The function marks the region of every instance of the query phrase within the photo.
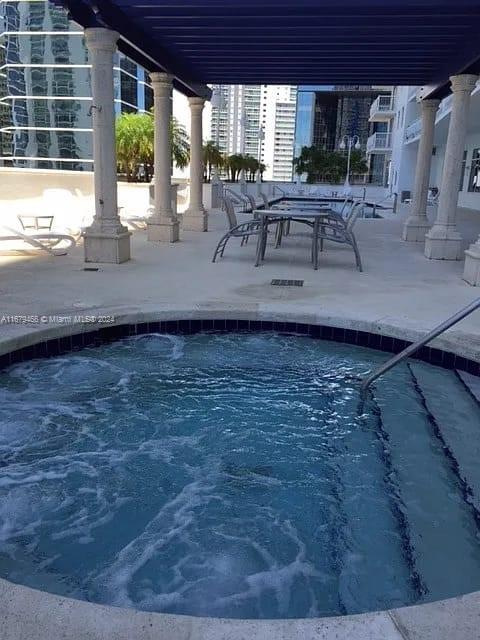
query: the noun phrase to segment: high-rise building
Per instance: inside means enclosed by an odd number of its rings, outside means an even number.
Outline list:
[[[296,109],[296,87],[292,86],[270,85],[263,85],[262,90],[261,119],[261,125],[264,132],[264,138],[261,144],[261,160],[267,167],[264,178],[281,181],[291,181],[293,172],[293,161]]]
[[[212,108],[211,123],[211,139],[216,142],[222,152],[230,155],[238,153],[249,155],[261,160],[266,166],[264,178],[288,182],[292,177],[293,146],[295,127],[296,87],[273,85],[217,85],[212,88],[220,91],[223,99],[223,104],[220,108],[216,107]],[[258,133],[263,130],[263,136]]]
[[[92,170],[92,149],[90,67],[82,29],[68,18],[67,12],[45,0],[0,0],[0,164],[7,166],[54,169]],[[118,113],[127,111],[148,110],[153,103],[153,94],[144,70],[118,52],[115,62],[115,107]]]
[[[257,158],[258,154],[261,102],[261,87],[257,85],[214,85],[213,89],[221,92],[223,103],[221,107],[212,107],[211,126],[211,139],[218,144],[221,151],[226,154],[246,154]]]
[[[321,85],[305,86],[298,86],[297,99],[297,113],[294,150],[296,158],[300,155],[302,147],[316,146],[327,151],[334,151],[339,149],[342,139],[346,136],[358,136],[361,148],[365,153],[368,139],[374,132],[387,131],[388,122],[370,122],[370,108],[374,99],[381,95],[389,95],[390,87],[336,85]],[[382,164],[373,159],[371,163],[370,179],[372,182],[381,181],[382,177],[378,164]]]

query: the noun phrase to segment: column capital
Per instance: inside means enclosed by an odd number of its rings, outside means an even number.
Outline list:
[[[475,87],[476,83],[478,79],[478,76],[473,74],[461,74],[461,75],[450,76],[451,87],[452,93],[462,92],[466,92],[471,93]]]
[[[96,27],[94,28],[89,28],[85,29],[85,39],[87,47],[90,51],[97,51],[101,50],[113,53],[116,51],[119,34],[115,31],[109,29]]]
[[[435,99],[425,99],[420,101],[420,104],[422,112],[432,112],[436,113],[438,109],[441,102],[441,100]]]
[[[203,109],[206,101],[204,98],[196,96],[192,96],[194,97],[188,97],[188,102],[191,110],[195,109],[201,110]]]
[[[151,83],[155,91],[157,87],[172,89],[173,85],[173,81],[174,75],[162,72],[151,72],[150,75]]]

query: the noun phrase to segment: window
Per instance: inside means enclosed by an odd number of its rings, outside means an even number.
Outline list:
[[[480,192],[480,149],[478,148],[473,151],[471,167],[469,182],[469,186],[468,188],[469,192]]]

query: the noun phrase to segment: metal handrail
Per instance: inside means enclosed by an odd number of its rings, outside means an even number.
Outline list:
[[[474,311],[480,308],[480,297],[439,325],[431,331],[423,338],[417,341],[399,353],[379,367],[362,381],[361,388],[362,395],[364,395],[372,383],[395,366],[413,354],[429,342],[456,324]]]

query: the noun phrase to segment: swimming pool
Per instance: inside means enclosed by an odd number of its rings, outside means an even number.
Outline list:
[[[359,402],[357,377],[386,356],[373,350],[272,333],[188,336],[144,335],[58,357],[19,364],[0,373],[0,575],[13,581],[81,599],[156,611],[242,618],[309,617],[376,610],[448,597],[480,588],[480,548],[478,536],[478,404],[456,373],[414,361],[384,377],[365,406]]]

